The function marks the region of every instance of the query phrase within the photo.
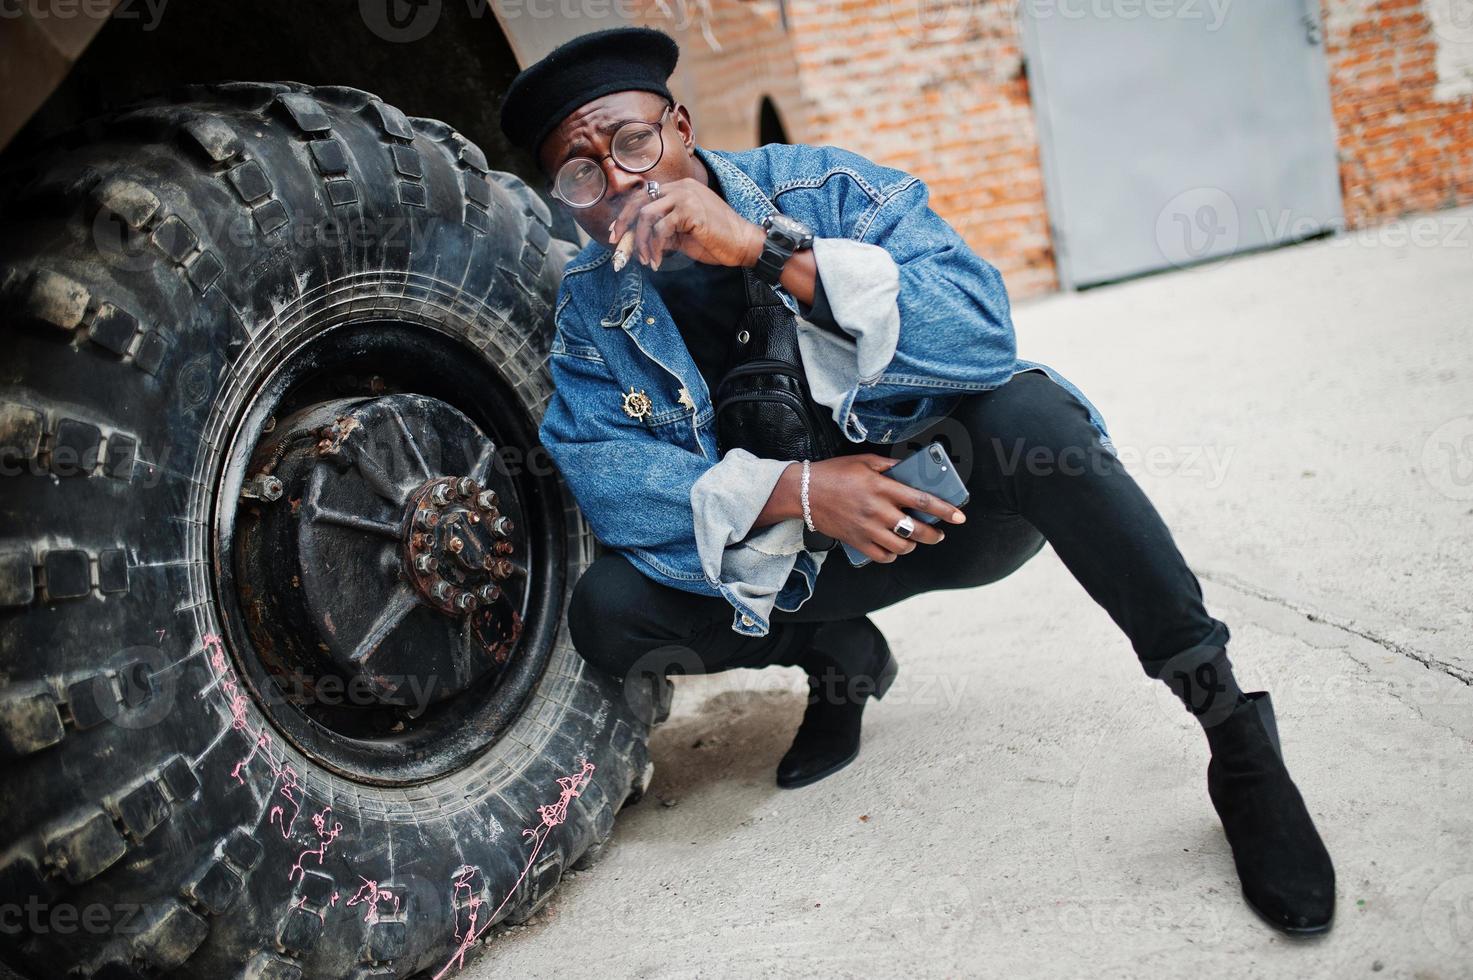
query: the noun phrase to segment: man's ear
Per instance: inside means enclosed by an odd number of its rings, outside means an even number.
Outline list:
[[[695,139],[693,124],[688,111],[684,104],[677,101],[675,105],[674,114],[675,122],[688,156],[694,156]]]

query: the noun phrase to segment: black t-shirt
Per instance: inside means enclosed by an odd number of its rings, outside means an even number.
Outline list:
[[[693,262],[681,254],[668,256],[659,271],[648,272],[649,279],[667,306],[686,346],[712,394],[726,372],[734,334],[747,305],[742,269]],[[804,318],[846,337],[832,317],[821,281],[816,279],[814,302],[810,311],[799,303]],[[718,177],[707,168],[710,188],[725,199]]]

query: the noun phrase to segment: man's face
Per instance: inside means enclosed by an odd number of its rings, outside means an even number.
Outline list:
[[[609,225],[628,201],[638,195],[645,195],[645,181],[671,182],[689,176],[694,142],[688,111],[682,105],[665,115],[661,129],[664,150],[653,169],[637,174],[628,173],[615,164],[609,154],[614,131],[621,123],[633,120],[654,123],[667,103],[657,92],[623,91],[608,94],[585,104],[574,111],[546,138],[539,151],[539,164],[550,179],[568,158],[583,156],[597,160],[608,182],[604,195],[590,208],[573,208],[561,203],[588,235],[598,241],[607,242]]]

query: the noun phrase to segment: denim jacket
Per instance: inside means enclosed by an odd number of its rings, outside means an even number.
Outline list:
[[[733,630],[752,636],[768,633],[772,609],[795,610],[810,596],[827,554],[803,549],[801,520],[790,519],[754,531],[752,526],[789,460],[761,460],[741,449],[718,456],[711,395],[644,266],[635,260],[615,274],[610,247],[594,239],[566,267],[557,300],[550,364],[554,388],[539,434],[599,540],[657,582],[690,592],[725,597],[734,607]],[[803,319],[806,309],[781,285],[773,288],[798,317],[799,343],[812,393],[853,442],[891,443],[905,440],[949,413],[963,393],[992,389],[1027,369],[1044,372],[1082,402],[1105,447],[1114,451],[1104,421],[1082,392],[1046,365],[1018,359],[1009,303],[999,271],[978,256],[928,204],[928,189],[921,179],[838,147],[773,144],[746,151],[695,150],[718,178],[730,207],[755,224],[777,209],[814,229],[814,255],[833,318],[849,337],[842,338]]]

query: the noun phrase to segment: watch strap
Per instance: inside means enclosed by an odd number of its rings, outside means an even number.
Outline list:
[[[782,269],[793,253],[775,240],[770,233],[766,239],[753,271],[758,278],[769,285],[777,285],[780,280]]]

